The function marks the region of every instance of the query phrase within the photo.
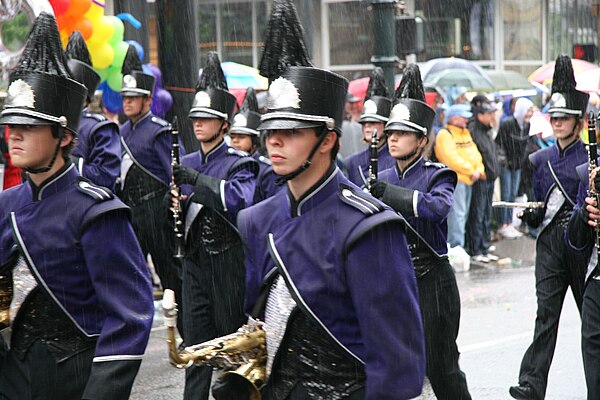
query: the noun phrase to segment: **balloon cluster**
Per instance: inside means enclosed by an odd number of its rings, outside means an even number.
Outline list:
[[[124,27],[123,20],[127,21],[137,28],[142,25],[129,14],[121,14],[117,16],[110,16],[104,15],[104,6],[101,0],[49,0],[55,14],[60,32],[62,42],[65,46],[71,33],[76,30],[80,31],[87,44],[94,69],[101,75],[101,83],[98,89],[103,91],[103,103],[108,110],[114,113],[122,113],[122,100],[120,94],[123,78],[121,70],[129,44],[135,47],[141,60],[144,60],[144,49],[137,41],[124,41]],[[153,74],[157,79],[152,106],[152,111],[159,115],[166,113],[172,104],[171,94],[162,88],[162,77],[158,68],[147,63],[144,67],[144,72]]]
[[[104,5],[95,0],[49,0],[54,11],[60,32],[62,43],[66,45],[69,35],[75,30],[80,31],[87,44],[92,60],[93,66],[100,75],[102,80],[109,82],[109,86],[116,91],[121,89],[122,76],[120,72],[128,45],[123,39],[124,28],[123,21],[115,16],[104,16]]]

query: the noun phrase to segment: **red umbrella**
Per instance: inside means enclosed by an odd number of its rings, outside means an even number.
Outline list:
[[[363,77],[349,82],[348,91],[354,96],[362,100],[364,100],[369,82],[370,78],[368,77]]]
[[[532,82],[534,81],[540,83],[546,84],[551,82],[553,77],[554,72],[554,68],[555,62],[553,61],[542,66],[535,71],[529,75],[528,80]],[[596,69],[600,68],[596,65],[583,60],[575,59],[571,60],[573,67],[574,72],[576,80],[579,81],[578,75],[583,72],[589,70]]]

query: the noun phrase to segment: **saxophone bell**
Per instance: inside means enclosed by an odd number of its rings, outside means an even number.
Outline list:
[[[224,371],[224,373],[214,387],[212,391],[229,392],[233,390],[237,393],[248,393],[247,400],[261,400],[260,389],[266,381],[266,365],[267,361],[266,348],[266,336],[263,322],[250,317],[248,323],[244,325],[235,332],[203,343],[187,347],[182,352],[178,351],[175,337],[177,317],[177,306],[174,293],[170,288],[164,291],[163,303],[164,319],[168,332],[168,343],[170,364],[178,368],[187,368],[194,364],[210,366]]]

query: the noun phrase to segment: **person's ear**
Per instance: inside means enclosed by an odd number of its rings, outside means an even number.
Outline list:
[[[62,149],[63,148],[67,146],[74,140],[74,136],[72,132],[68,130],[65,129],[64,131],[64,135],[62,137],[60,145]]]
[[[324,139],[321,144],[320,148],[320,152],[323,153],[329,153],[333,148],[337,139],[337,134],[336,132],[332,130],[328,130]]]

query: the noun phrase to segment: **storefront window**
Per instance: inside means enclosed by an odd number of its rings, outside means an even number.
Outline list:
[[[466,0],[458,2],[452,2],[452,6],[445,0],[416,0],[415,5],[416,13],[424,18],[425,30],[425,52],[418,55],[419,62],[434,58],[456,56],[472,60],[491,60],[494,56],[494,0]]]
[[[503,10],[504,48],[504,59],[508,61],[519,60],[542,60],[542,26],[543,4],[538,0],[504,0],[502,3]]]
[[[256,67],[257,59],[257,53],[260,57],[263,31],[268,18],[266,2],[262,0],[227,0],[205,4],[204,0],[200,0],[198,22],[199,20],[199,41],[201,61],[205,60],[208,51],[219,51],[222,61],[231,61]]]
[[[373,39],[372,13],[368,10],[368,6],[367,2],[362,2],[353,1],[349,2],[333,3],[328,4],[328,15],[330,59],[330,65],[350,65],[369,64],[373,50],[372,37]]]

